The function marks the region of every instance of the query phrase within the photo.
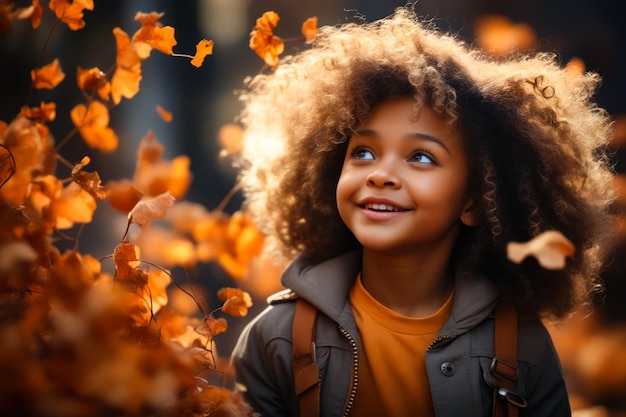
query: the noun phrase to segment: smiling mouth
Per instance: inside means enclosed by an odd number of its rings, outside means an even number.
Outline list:
[[[364,207],[366,209],[379,212],[399,212],[404,211],[406,210],[398,207],[385,204],[377,204],[371,203],[369,204],[365,204]]]

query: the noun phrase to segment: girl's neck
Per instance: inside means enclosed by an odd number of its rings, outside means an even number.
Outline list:
[[[445,302],[451,294],[453,287],[453,277],[448,265],[448,260],[443,261],[434,256],[427,259],[411,256],[388,255],[363,249],[363,256],[361,278],[363,284],[366,289],[377,301],[400,314],[411,317],[424,317],[434,314]]]

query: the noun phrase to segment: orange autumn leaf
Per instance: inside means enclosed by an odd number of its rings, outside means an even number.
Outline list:
[[[118,138],[114,131],[109,126],[109,112],[106,106],[102,103],[98,101],[91,101],[88,108],[83,104],[79,104],[72,109],[70,115],[73,122],[86,144],[92,148],[98,149],[104,152],[110,152],[116,149],[118,145]]]
[[[138,202],[128,215],[129,222],[134,223],[138,225],[143,226],[153,220],[163,218],[167,212],[167,209],[172,206],[175,199],[168,190],[167,192],[151,197],[144,198]]]
[[[476,38],[481,49],[496,57],[503,56],[515,51],[524,51],[529,50],[535,47],[537,42],[537,37],[532,27],[525,23],[514,23],[507,17],[500,15],[485,15],[476,20],[475,26]]]
[[[237,317],[246,317],[248,310],[253,304],[250,295],[246,292],[237,288],[226,287],[219,290],[217,294],[218,298],[224,303],[221,309],[224,313]]]
[[[72,178],[79,186],[90,194],[95,200],[102,200],[106,198],[108,194],[107,189],[101,185],[101,180],[99,174],[96,172],[87,172],[82,169],[90,163],[90,157],[85,156],[80,163],[74,166],[71,173]]]
[[[52,207],[52,211],[56,217],[56,229],[66,229],[70,228],[76,223],[87,224],[92,222],[93,214],[97,206],[95,199],[91,194],[82,188],[77,183],[72,182],[62,190],[61,195],[57,199],[53,201]]]
[[[118,182],[113,181],[107,183],[108,196],[108,200],[111,207],[125,214],[131,211],[134,206],[142,199],[142,193],[136,189],[130,180],[125,179]]]
[[[107,101],[110,92],[111,86],[106,77],[106,75],[103,71],[96,67],[85,69],[79,66],[77,68],[77,85],[82,90],[96,90],[99,97],[103,100]]]
[[[226,331],[228,327],[227,321],[223,318],[217,318],[217,319],[210,315],[207,315],[196,327],[196,331],[201,335],[211,338]]]
[[[574,256],[575,250],[574,244],[557,231],[546,231],[527,242],[522,243],[516,242],[509,242],[507,246],[507,257],[510,261],[520,264],[526,257],[533,256],[544,269],[557,270],[565,268],[566,262],[566,258]]]
[[[68,251],[57,259],[51,269],[51,277],[47,286],[55,297],[63,302],[67,305],[75,304],[80,298],[76,297],[81,293],[87,291],[97,275],[94,272],[84,261],[83,256],[75,251]]]
[[[274,35],[273,31],[277,25],[280,19],[278,14],[272,11],[266,11],[261,17],[256,19],[256,24],[250,35],[249,47],[261,57],[268,66],[275,67],[278,65],[278,56],[284,52],[284,42],[278,37]]]
[[[156,109],[157,113],[164,121],[169,123],[173,120],[173,116],[172,113],[166,110],[161,106],[157,104]]]
[[[53,172],[55,167],[54,146],[52,138],[48,135],[44,136],[36,124],[21,114],[8,125],[4,133],[0,139],[0,143],[7,147],[10,151],[15,167],[19,167],[5,184],[0,189],[0,196],[14,204],[23,204],[29,191],[29,185],[37,174],[48,174]],[[7,163],[11,162],[11,158],[8,158]]]
[[[14,13],[15,18],[20,20],[25,19],[30,19],[32,28],[36,29],[40,26],[43,16],[43,9],[40,4],[39,0],[33,0],[32,5],[25,7],[16,9]]]
[[[161,158],[164,150],[163,146],[154,135],[152,131],[148,131],[146,135],[142,140],[139,145],[137,153],[137,157],[134,176],[136,181],[138,176],[142,174],[146,170],[153,164]]]
[[[147,14],[145,13],[137,12],[134,19],[141,22],[142,26],[133,36],[132,41],[140,57],[144,59],[148,57],[152,49],[156,49],[165,54],[170,56],[173,52],[173,48],[177,43],[175,36],[175,29],[170,26],[164,26],[158,21],[164,14],[153,12]]]
[[[50,0],[49,7],[55,14],[57,18],[67,24],[70,29],[75,31],[81,29],[85,26],[85,21],[83,20],[84,14],[84,10],[94,10],[94,4],[93,0],[73,0],[70,4],[69,0]]]
[[[240,212],[235,212],[231,217],[225,232],[225,243],[217,258],[218,263],[224,268],[229,275],[236,279],[240,279],[245,276],[251,261],[261,254],[264,243],[264,237],[249,217]]]
[[[140,250],[138,246],[134,244],[126,242],[121,242],[114,250],[113,257],[116,269],[116,273],[115,275],[117,279],[123,279],[129,276],[132,270],[136,269],[140,263]]]
[[[53,89],[65,78],[65,74],[62,70],[58,59],[54,59],[51,63],[40,68],[31,70],[31,78],[34,88],[39,89]]]
[[[42,101],[39,107],[32,107],[23,106],[21,109],[20,114],[26,117],[31,120],[42,122],[50,122],[55,120],[56,116],[56,103],[46,103]]]
[[[301,32],[304,37],[306,42],[308,43],[312,42],[319,31],[318,26],[317,28],[318,22],[318,18],[316,16],[308,18],[303,24]]]
[[[137,157],[137,161],[133,181],[134,185],[141,193],[153,196],[168,191],[176,198],[182,197],[186,192],[191,183],[192,175],[190,169],[190,158],[186,156],[179,156],[170,161],[161,158],[163,151],[163,147],[150,130],[140,144]]]
[[[196,44],[196,53],[190,63],[197,68],[201,67],[207,55],[212,55],[213,51],[213,41],[204,39]]]
[[[139,90],[139,85],[142,78],[141,71],[141,58],[137,53],[134,48],[127,33],[117,27],[112,30],[116,40],[117,53],[116,60],[116,69],[111,81],[111,95],[114,104],[118,105],[122,97],[129,99],[134,97]]]
[[[160,269],[149,272],[147,285],[142,288],[141,294],[145,299],[149,300],[149,304],[151,308],[152,313],[155,314],[164,306],[168,303],[167,287],[170,285],[171,279],[169,275]]]
[[[220,156],[233,155],[237,154],[241,151],[244,131],[241,126],[233,123],[227,123],[221,127],[218,133],[218,140],[221,146]]]

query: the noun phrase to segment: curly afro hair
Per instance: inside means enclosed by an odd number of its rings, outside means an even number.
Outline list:
[[[314,263],[360,247],[339,217],[334,194],[344,158],[347,139],[378,103],[395,96],[411,96],[418,106],[429,106],[460,130],[471,166],[469,186],[477,206],[478,225],[461,230],[453,259],[458,267],[471,268],[490,277],[503,292],[512,296],[529,315],[562,317],[597,288],[597,275],[602,262],[601,244],[611,229],[608,208],[612,198],[608,184],[612,175],[604,150],[611,135],[609,117],[591,99],[600,81],[597,74],[576,75],[560,67],[554,54],[539,53],[494,60],[418,18],[411,9],[399,8],[392,16],[372,23],[350,23],[334,27],[322,27],[311,48],[284,59],[276,70],[249,78],[240,97],[244,105],[240,118],[246,133],[239,165],[247,206],[261,229],[275,240],[274,251],[292,259],[298,256]],[[563,271],[544,271],[532,258],[517,266],[506,259],[507,242],[526,241],[546,230],[559,230],[578,248]]]

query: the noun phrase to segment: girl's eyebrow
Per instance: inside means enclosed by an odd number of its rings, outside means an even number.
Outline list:
[[[450,155],[450,151],[443,140],[434,136],[423,133],[416,132],[414,133],[410,133],[406,135],[408,137],[435,143],[442,147]],[[374,138],[378,138],[381,136],[377,131],[370,129],[365,128],[355,131],[354,136],[361,136]]]

